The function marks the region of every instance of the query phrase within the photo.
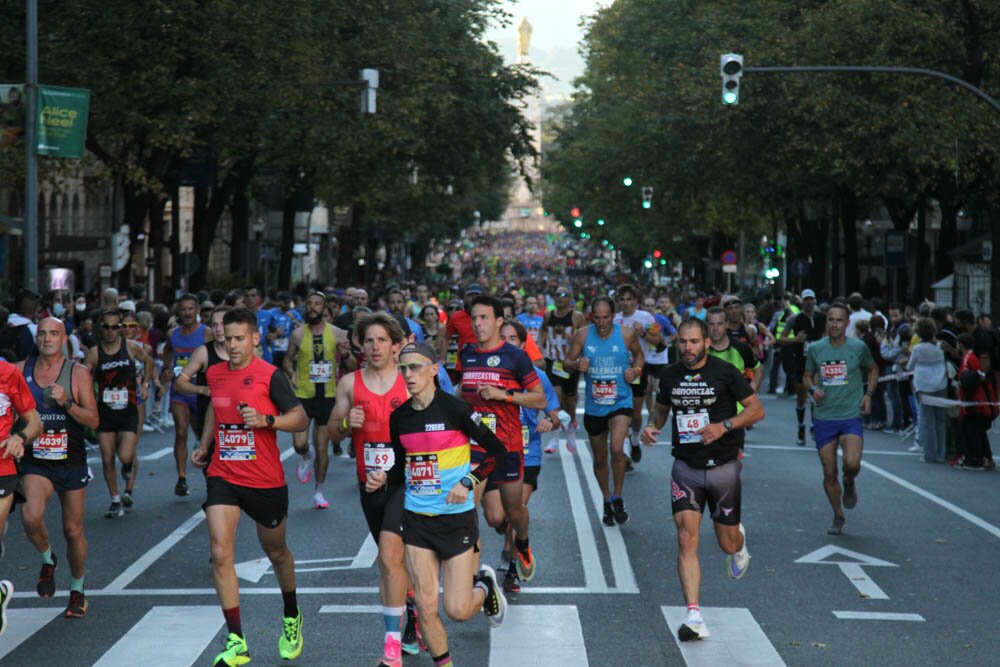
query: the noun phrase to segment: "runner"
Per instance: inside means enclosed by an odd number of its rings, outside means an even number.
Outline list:
[[[648,445],[654,444],[670,412],[675,412],[671,425],[674,461],[671,476],[672,513],[678,532],[678,574],[688,609],[687,621],[677,630],[680,641],[708,638],[709,631],[702,617],[699,604],[701,573],[698,552],[700,523],[706,502],[712,517],[718,544],[727,555],[727,574],[734,579],[741,579],[747,571],[750,559],[741,518],[742,497],[738,456],[746,428],[764,418],[763,406],[741,373],[732,365],[708,355],[708,326],[698,318],[688,318],[678,328],[678,349],[681,361],[668,367],[663,374],[652,426],[643,431],[643,441]],[[744,409],[737,415],[737,405]]]
[[[438,354],[426,343],[410,343],[400,351],[400,367],[411,397],[389,417],[394,462],[388,471],[374,470],[367,473],[366,490],[373,493],[384,487],[405,486],[402,530],[407,570],[413,585],[424,637],[436,667],[455,667],[449,652],[446,631],[439,614],[439,589],[443,589],[443,609],[454,621],[466,621],[482,608],[494,628],[504,621],[507,603],[491,566],[479,566],[478,543],[479,530],[472,492],[493,470],[497,462],[506,456],[505,446],[480,419],[476,419],[470,405],[435,388]],[[471,470],[470,437],[486,450],[477,470]]]
[[[84,428],[98,428],[99,419],[92,377],[84,366],[67,359],[62,352],[68,339],[62,321],[48,317],[38,324],[36,338],[38,353],[17,364],[34,399],[43,427],[43,433],[26,448],[21,464],[22,487],[26,501],[21,513],[26,535],[41,554],[42,564],[36,591],[42,598],[53,597],[56,588],[54,575],[58,560],[51,548],[45,517],[47,503],[53,494],[58,494],[71,577],[70,598],[64,614],[67,618],[84,617],[89,609],[83,588],[88,547],[83,524],[87,484],[93,477],[86,461]]]
[[[158,388],[155,362],[154,349],[149,338],[149,328],[152,324],[152,314],[146,311],[139,313],[123,311],[123,318],[122,322],[126,338],[140,344],[153,363],[152,372],[147,372],[146,364],[141,358],[133,358],[136,374],[136,380],[141,390],[137,393],[138,429],[137,446],[145,429],[146,415],[146,403],[152,401]],[[126,480],[126,494],[123,494],[123,503],[127,511],[132,506],[134,486],[137,472],[137,468],[123,470],[123,476]],[[150,426],[148,430],[157,430],[155,426]]]
[[[542,458],[541,435],[553,430],[559,421],[559,403],[553,387],[546,374],[542,373],[538,375],[546,398],[546,408],[539,419],[539,411],[525,408],[520,409],[524,463],[522,494],[523,505],[527,506],[533,492],[537,490]],[[520,593],[520,585],[515,562],[510,558],[514,551],[514,531],[506,519],[503,524],[505,538],[501,559],[506,570],[503,586],[505,593]],[[529,335],[524,325],[517,321],[505,321],[501,328],[501,336],[502,340],[523,350]],[[484,507],[503,509],[497,486],[488,484],[484,499]]]
[[[14,365],[0,359],[0,559],[3,555],[2,538],[6,534],[8,516],[12,511],[18,476],[16,462],[21,459],[25,451],[25,445],[42,434],[42,425],[33,396],[21,372]],[[0,585],[0,637],[7,630],[7,608],[13,596],[15,586],[8,580],[1,580]],[[16,417],[17,424],[24,424],[16,431],[12,432]]]
[[[503,322],[501,302],[496,297],[481,295],[473,300],[471,309],[472,325],[477,338],[477,346],[469,345],[460,354],[462,372],[461,397],[475,409],[480,418],[506,446],[507,454],[488,478],[492,485],[498,485],[502,510],[494,505],[485,508],[487,523],[494,528],[500,527],[506,519],[515,531],[516,566],[520,580],[529,581],[535,576],[535,562],[529,544],[529,512],[523,501],[523,442],[519,408],[544,409],[546,403],[543,388],[526,352],[502,341],[499,330]],[[477,443],[472,450],[472,464],[479,464],[485,453]],[[481,499],[485,489],[477,491],[477,500]]]
[[[132,489],[127,486],[124,494],[119,494],[115,455],[121,461],[122,473],[126,485],[133,483],[137,468],[136,450],[141,429],[138,417],[138,397],[148,395],[148,382],[139,382],[135,362],[141,362],[145,371],[144,377],[153,377],[154,362],[141,343],[127,339],[123,334],[123,313],[118,310],[106,310],[100,314],[100,338],[98,344],[88,352],[84,364],[95,380],[98,390],[97,404],[99,417],[98,436],[101,452],[104,477],[111,497],[111,503],[105,514],[106,519],[124,516],[126,506],[130,508],[133,504]]]
[[[183,370],[176,378],[176,387],[179,393],[196,396],[196,417],[199,423],[204,423],[210,403],[210,391],[205,374],[209,367],[229,360],[225,339],[224,316],[233,308],[223,305],[214,308],[208,317],[212,333],[212,340],[199,347],[193,352]]]
[[[482,288],[477,284],[473,283],[466,288],[463,301],[463,307],[454,310],[449,317],[446,327],[445,336],[439,339],[437,350],[440,356],[444,352],[446,361],[446,367],[453,382],[456,383],[460,380],[461,364],[458,353],[467,346],[476,342],[476,337],[472,327],[471,314],[471,304],[474,299],[483,294]]]
[[[301,457],[297,471],[299,483],[308,483],[314,466],[316,475],[313,502],[315,509],[327,509],[329,505],[323,493],[329,462],[330,437],[326,426],[332,411],[336,394],[337,345],[348,348],[348,333],[323,320],[323,312],[326,305],[325,294],[315,292],[306,299],[305,326],[297,329],[291,335],[283,369],[303,407],[309,420],[313,422],[314,460],[310,453],[308,429],[293,435],[293,445]],[[339,444],[344,435],[334,441]]]
[[[397,320],[383,313],[376,313],[359,321],[358,330],[368,364],[365,368],[343,376],[337,384],[336,402],[327,425],[331,439],[340,440],[351,435],[356,452],[356,463],[361,505],[372,536],[379,549],[380,592],[385,633],[380,667],[401,667],[401,650],[415,656],[420,650],[413,613],[407,594],[409,583],[403,553],[402,526],[403,484],[388,484],[373,492],[365,491],[369,472],[389,470],[395,461],[389,430],[390,413],[404,403],[409,397],[405,382],[399,372],[396,357],[404,341],[404,334]],[[403,612],[413,626],[405,643],[401,630]]]
[[[565,428],[567,448],[571,453],[576,451],[577,411],[579,374],[567,371],[562,365],[573,334],[585,325],[584,315],[574,309],[570,290],[565,286],[558,286],[555,295],[555,310],[546,311],[537,341],[545,356],[546,371],[559,399],[561,408],[569,415],[570,421]],[[554,453],[559,440],[553,436],[545,449],[545,453]]]
[[[803,381],[815,404],[813,424],[815,429],[814,436],[824,476],[824,489],[834,513],[833,523],[827,532],[832,535],[841,535],[846,521],[842,509],[854,509],[858,499],[855,480],[859,473],[863,448],[863,432],[861,415],[870,413],[872,396],[878,381],[878,368],[867,345],[859,339],[845,337],[850,314],[845,304],[835,303],[826,312],[827,337],[810,345],[807,356]],[[843,490],[838,478],[837,463],[838,445],[842,452]],[[862,370],[868,373],[868,391],[864,390]]]
[[[176,387],[173,380],[180,375],[194,351],[212,340],[211,333],[205,325],[198,322],[199,299],[194,294],[183,294],[177,302],[179,324],[168,332],[163,354],[163,370],[160,381],[164,385],[170,383],[170,410],[175,429],[174,455],[178,478],[173,492],[180,497],[189,495],[186,471],[188,456],[187,431],[190,426],[197,440],[202,436],[202,422],[197,415],[197,401],[194,396],[181,393]]]
[[[790,375],[786,377],[786,382],[794,382],[796,393],[797,443],[800,447],[805,445],[805,427],[804,423],[806,403],[808,396],[807,387],[803,379],[806,367],[806,357],[811,345],[822,338],[826,329],[826,317],[816,310],[816,298],[813,289],[804,289],[801,294],[802,308],[800,312],[794,315],[790,322],[786,322],[776,344],[783,350],[780,356],[791,359]],[[815,423],[814,415],[815,405],[810,402],[811,414],[811,423]]]
[[[234,565],[234,547],[238,525],[243,511],[256,522],[258,541],[270,561],[279,584],[283,601],[283,628],[279,643],[279,657],[288,660],[297,658],[302,650],[302,614],[297,604],[294,559],[286,543],[288,491],[277,445],[276,431],[300,432],[309,426],[306,415],[283,373],[254,354],[260,342],[256,316],[251,309],[240,307],[226,313],[223,321],[229,362],[210,366],[206,372],[211,401],[199,447],[192,452],[191,461],[198,468],[207,467],[207,499],[203,506],[211,544],[213,578],[228,630],[224,650],[215,659],[213,665],[232,667],[249,662],[250,657],[242,626],[239,605],[239,587]]]
[[[738,341],[729,335],[726,324],[726,312],[721,306],[714,306],[708,309],[705,320],[710,339],[710,345],[707,351],[709,355],[718,358],[735,366],[747,379],[751,383],[751,387],[756,393],[763,376],[763,370],[761,364],[747,344]]]
[[[617,306],[621,309],[614,317],[614,323],[625,329],[632,329],[639,342],[644,358],[651,354],[664,353],[666,349],[661,329],[650,312],[638,309],[639,293],[633,285],[625,284],[618,288],[616,295]],[[640,446],[639,435],[642,424],[642,410],[649,384],[649,380],[652,369],[644,365],[632,364],[642,369],[642,375],[629,380],[632,396],[631,430],[628,434],[631,460],[637,464],[641,459],[642,451]]]
[[[623,525],[630,519],[622,497],[626,466],[624,445],[633,413],[633,403],[630,383],[642,376],[645,359],[635,329],[614,324],[614,303],[608,296],[597,296],[590,304],[592,323],[575,334],[564,362],[566,369],[585,373],[586,391],[584,417],[584,426],[588,434],[594,459],[593,469],[604,498],[603,523],[608,526]],[[614,491],[609,487],[609,443]]]

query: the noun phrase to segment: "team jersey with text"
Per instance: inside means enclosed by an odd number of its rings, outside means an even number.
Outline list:
[[[517,347],[505,342],[493,350],[481,350],[471,345],[462,350],[460,357],[462,372],[462,398],[473,407],[481,419],[497,436],[510,452],[520,452],[523,448],[519,406],[505,401],[485,400],[479,396],[478,389],[483,386],[492,386],[517,392],[531,388],[539,383],[538,376],[527,354]]]
[[[27,412],[36,409],[35,401],[22,373],[16,366],[5,361],[0,361],[0,441],[5,440],[10,434],[14,421],[15,414],[22,415]],[[17,474],[16,464],[13,458],[9,456],[0,459],[0,477]]]

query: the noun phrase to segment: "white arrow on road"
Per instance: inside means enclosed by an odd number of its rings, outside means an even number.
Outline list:
[[[889,596],[866,574],[862,566],[889,567],[899,567],[895,564],[835,545],[826,545],[794,561],[795,563],[816,564],[836,564],[862,596],[869,599],[888,600]],[[832,556],[839,556],[849,558],[852,560],[826,560]]]
[[[296,573],[327,571],[349,569],[365,569],[371,567],[374,563],[378,553],[378,548],[372,537],[368,534],[357,555],[350,557],[342,557],[296,560]],[[270,571],[271,563],[267,558],[260,558],[235,564],[236,573],[238,578],[254,583],[259,583],[262,577]],[[327,563],[335,563],[334,565],[319,567],[300,567],[300,565],[324,564]]]

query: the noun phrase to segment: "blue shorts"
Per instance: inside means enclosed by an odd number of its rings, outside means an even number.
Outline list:
[[[835,420],[813,419],[814,433],[814,439],[817,450],[836,441],[841,435],[853,435],[863,438],[863,429],[861,416],[853,419]]]
[[[62,493],[86,488],[93,475],[88,465],[72,465],[50,466],[29,462],[21,463],[20,476],[35,475],[47,478],[52,484],[56,493]]]
[[[170,404],[178,404],[187,407],[194,414],[197,410],[197,395],[192,395],[184,394],[178,391],[171,384],[170,393]]]
[[[508,451],[505,458],[497,462],[497,465],[489,476],[487,490],[494,484],[501,484],[517,482],[522,480],[523,468],[523,452],[519,451],[515,452]],[[470,451],[471,464],[479,464],[485,459],[485,452],[477,450]]]

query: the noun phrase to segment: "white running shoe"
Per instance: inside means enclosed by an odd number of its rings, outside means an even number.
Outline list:
[[[306,456],[302,457],[297,467],[297,478],[300,483],[305,484],[309,482],[312,476],[313,462],[312,450],[310,449]]]
[[[747,571],[750,559],[746,544],[746,536],[744,528],[740,523],[739,531],[744,537],[744,543],[740,551],[727,556],[727,571],[731,579],[737,580],[743,577]]]
[[[566,445],[567,450],[571,453],[575,453],[577,451],[576,432],[576,427],[575,423],[572,423],[566,427],[567,436]]]
[[[543,451],[548,454],[552,454],[556,453],[558,445],[558,438],[556,433],[552,433]]]
[[[686,622],[679,627],[678,632],[678,638],[682,641],[701,640],[710,636],[709,631],[699,611],[689,610]]]
[[[326,509],[329,507],[329,503],[326,500],[322,491],[320,490],[316,490],[313,500],[315,509]]]

